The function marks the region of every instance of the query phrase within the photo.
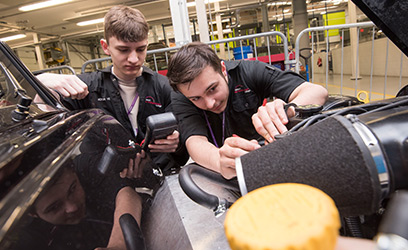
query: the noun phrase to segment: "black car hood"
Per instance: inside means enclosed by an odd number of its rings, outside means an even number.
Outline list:
[[[368,17],[372,21],[374,22],[376,26],[380,28],[391,41],[408,57],[408,26],[406,22],[407,21],[408,5],[408,1],[382,0],[352,0]]]

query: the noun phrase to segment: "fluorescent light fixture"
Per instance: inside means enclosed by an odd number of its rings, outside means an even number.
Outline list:
[[[17,35],[10,36],[8,37],[0,38],[0,41],[5,41],[3,42],[19,39],[24,38],[27,36],[24,34],[19,34]]]
[[[292,5],[292,2],[290,1],[286,1],[288,2],[276,2],[266,4],[269,6],[273,6],[288,5]]]
[[[307,12],[314,12],[323,11],[321,10],[325,11],[327,9],[329,9],[338,8],[335,6],[329,6],[326,8],[325,7],[313,9],[308,9]]]
[[[73,1],[74,0],[50,0],[46,1],[40,2],[34,4],[26,5],[19,8],[20,11],[30,11],[39,9],[53,6],[62,4]]]
[[[77,25],[80,26],[84,26],[96,24],[105,22],[104,21],[104,18],[98,18],[100,19],[95,19],[86,21],[78,22]]]
[[[205,4],[219,2],[220,2],[225,0],[205,0],[204,2]],[[196,5],[195,0],[194,2],[190,2],[186,3],[187,8],[188,7],[192,7]]]

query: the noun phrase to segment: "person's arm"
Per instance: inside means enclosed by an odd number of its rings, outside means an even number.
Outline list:
[[[372,240],[360,238],[356,238],[341,236],[339,236],[337,242],[335,250],[373,250],[377,249],[376,244],[376,242]]]
[[[52,73],[45,73],[35,76],[58,97],[60,93],[63,97],[68,97],[72,99],[77,99],[79,100],[85,98],[88,94],[88,86],[81,80],[75,75],[54,74]]]
[[[304,83],[297,87],[292,93],[289,98],[289,102],[291,102],[295,103],[299,105],[314,104],[322,105],[326,102],[328,95],[328,90],[323,87],[319,85],[308,82],[304,82]]]
[[[287,116],[292,117],[295,113],[293,109],[289,109],[287,114],[284,109],[285,102],[281,99],[277,99],[268,103],[264,106],[259,107],[258,112],[252,116],[252,122],[257,132],[269,142],[273,141],[275,135],[283,133],[287,131],[286,125],[288,122]],[[289,97],[288,102],[300,105],[314,104],[323,105],[327,99],[328,93],[324,87],[314,84],[308,82],[304,82],[296,88],[294,90]]]
[[[141,222],[142,204],[142,200],[135,190],[128,186],[126,186],[119,191],[116,197],[114,217],[114,222],[111,234],[107,248],[96,248],[99,249],[126,249],[126,245],[124,239],[121,227],[120,228],[119,218],[124,214],[128,213],[132,215],[136,220],[139,226]]]
[[[227,179],[230,179],[236,176],[235,165],[235,158],[260,147],[255,140],[249,141],[245,139],[238,137],[230,137],[226,139],[223,146],[219,149],[209,142],[205,136],[190,136],[186,141],[186,146],[189,153],[192,159],[197,163],[202,166],[217,172],[221,173],[222,176]]]

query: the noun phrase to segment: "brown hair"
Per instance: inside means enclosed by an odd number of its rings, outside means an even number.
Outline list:
[[[107,43],[109,43],[109,38],[114,37],[125,42],[138,42],[148,38],[149,27],[147,22],[143,14],[137,9],[126,6],[119,5],[111,8],[107,13],[104,18],[104,33]]]
[[[213,49],[212,49],[206,44],[199,42],[193,42],[183,46],[172,56],[168,66],[168,71],[167,76],[171,85],[173,89],[177,91],[177,85],[182,84],[188,84],[196,78],[202,71],[202,70],[208,66],[211,66],[214,70],[222,75],[221,61]]]

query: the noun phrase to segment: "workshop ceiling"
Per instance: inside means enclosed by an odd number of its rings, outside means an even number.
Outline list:
[[[0,3],[0,38],[23,33],[27,36],[20,39],[6,42],[12,47],[19,47],[34,44],[35,38],[34,34],[37,34],[42,43],[49,41],[57,41],[61,39],[69,39],[77,37],[93,37],[103,34],[103,23],[86,26],[78,26],[77,22],[99,18],[102,18],[110,7],[121,4],[137,8],[143,12],[147,19],[150,25],[160,24],[171,24],[171,17],[169,4],[169,0],[136,0],[132,1],[120,0],[75,0],[61,5],[25,12],[19,10],[19,8],[25,5],[39,2],[39,0],[2,0]],[[273,0],[222,0],[219,2],[221,11],[229,10],[233,11],[237,9],[269,3],[273,4],[291,1]],[[195,16],[195,8],[190,6],[189,11],[190,17]],[[188,0],[188,2],[193,2],[193,0]]]

